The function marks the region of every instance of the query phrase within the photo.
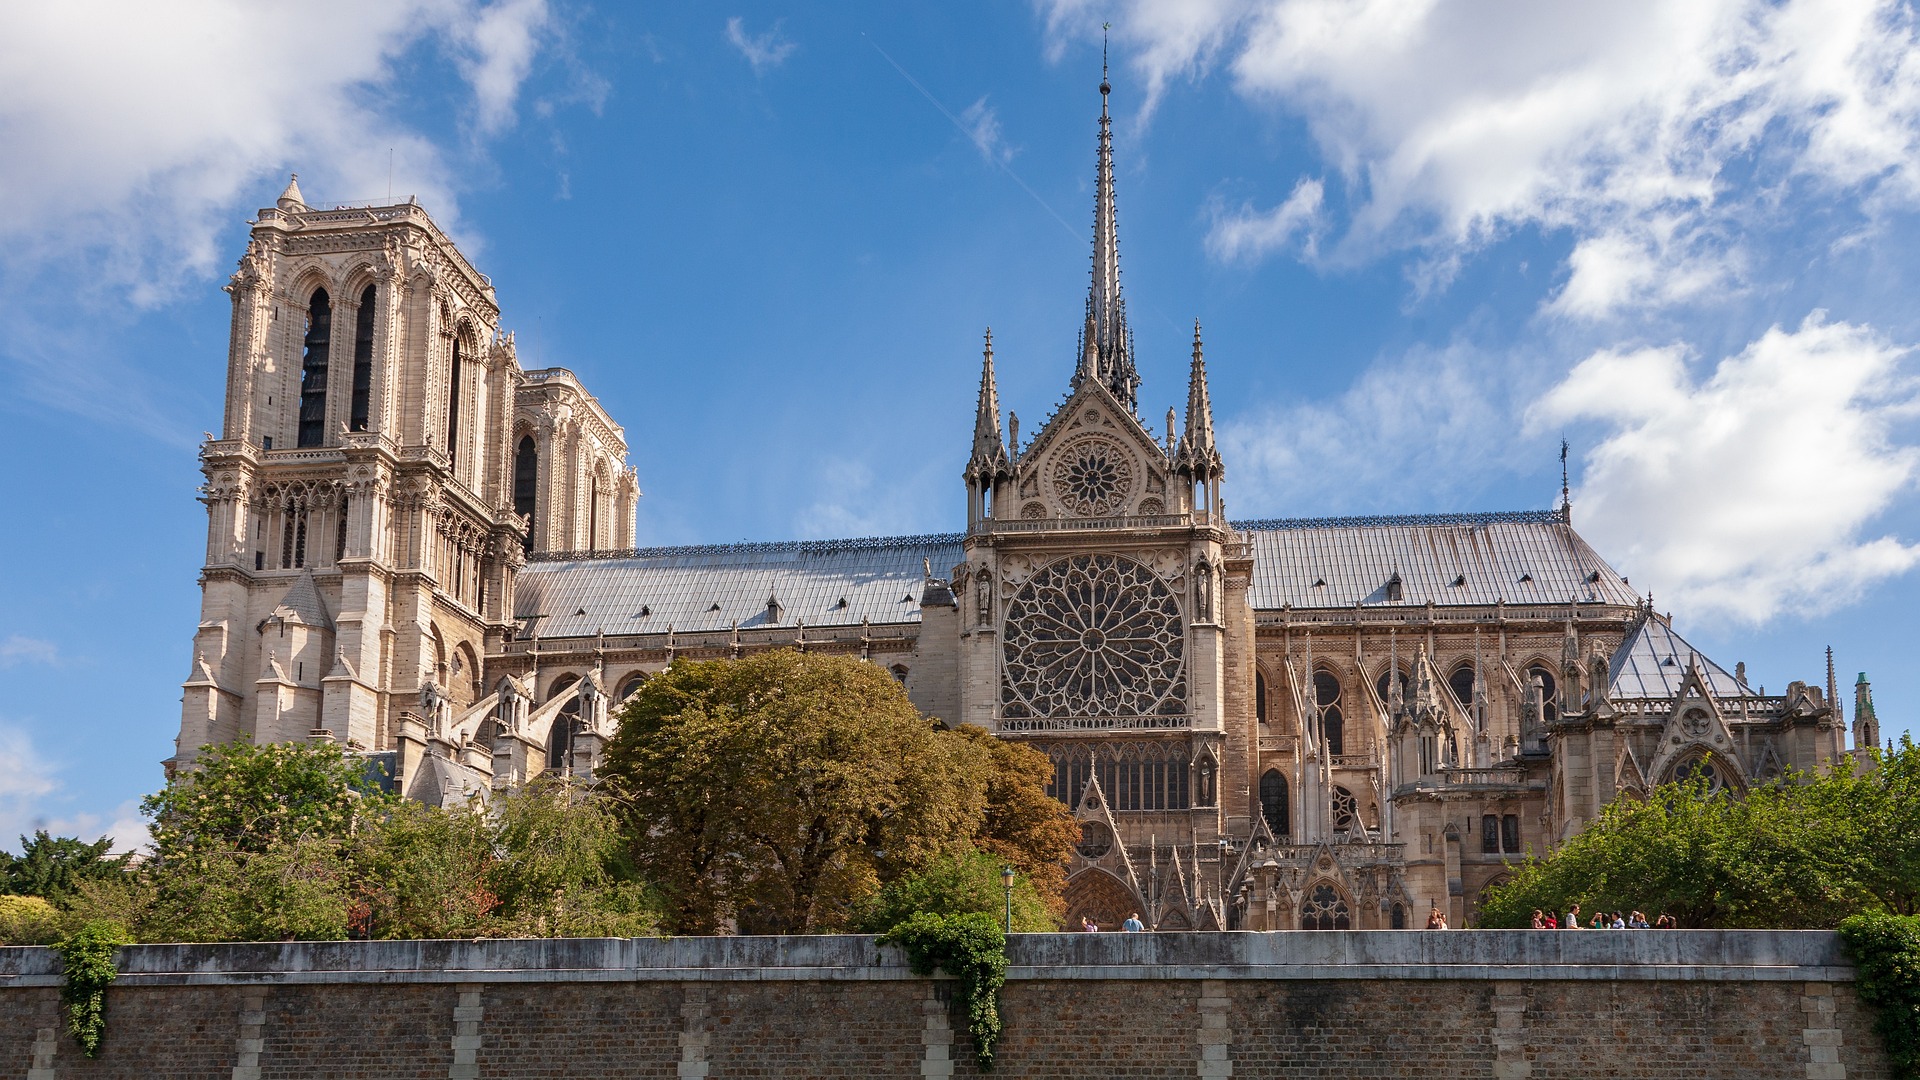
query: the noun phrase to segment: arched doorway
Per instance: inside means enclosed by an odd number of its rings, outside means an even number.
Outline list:
[[[1067,930],[1078,929],[1083,919],[1090,917],[1103,930],[1118,930],[1129,913],[1143,910],[1144,905],[1126,884],[1103,870],[1088,868],[1075,875],[1067,884],[1064,894],[1067,911]]]

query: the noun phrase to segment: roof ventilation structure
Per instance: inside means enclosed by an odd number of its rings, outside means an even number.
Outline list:
[[[1465,586],[1467,582],[1464,574],[1459,574],[1450,583],[1450,587],[1461,587]]]
[[[1518,583],[1526,584],[1527,583],[1532,583],[1534,580],[1530,573],[1525,573],[1518,579]]]
[[[643,605],[643,606],[636,616],[642,618],[649,617],[651,614],[650,606]]]
[[[707,610],[710,612],[717,612],[721,611],[721,606],[715,601]]]
[[[1404,600],[1404,588],[1402,578],[1395,570],[1385,585],[1385,599],[1389,602],[1399,602]]]
[[[1313,587],[1318,588],[1327,586],[1324,577],[1318,577],[1313,583]]]

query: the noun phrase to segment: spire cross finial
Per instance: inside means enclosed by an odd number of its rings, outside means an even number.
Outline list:
[[[1108,60],[1108,36],[1111,25],[1109,21],[1103,24],[1103,49],[1102,82],[1100,88],[1103,97],[1110,92],[1110,84],[1108,76],[1109,67]]]

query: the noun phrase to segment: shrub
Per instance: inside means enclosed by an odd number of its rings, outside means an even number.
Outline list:
[[[1856,987],[1861,999],[1878,1010],[1877,1028],[1884,1039],[1895,1075],[1906,1080],[1920,1079],[1920,917],[1870,914],[1849,917],[1839,928],[1858,968]]]
[[[89,1058],[96,1057],[105,1033],[105,996],[107,987],[118,976],[113,954],[128,938],[124,927],[103,921],[90,923],[55,945],[61,959],[65,980],[62,991],[62,1000],[68,1010],[68,1030]]]
[[[0,945],[48,945],[59,939],[62,921],[60,913],[49,901],[37,896],[0,895]]]
[[[1001,878],[1004,861],[993,854],[971,851],[935,858],[925,869],[890,883],[860,907],[855,926],[868,933],[883,933],[919,912],[941,915],[981,914],[1003,923],[1008,899]],[[1017,874],[1012,895],[1012,925],[1015,933],[1053,932],[1059,926],[1045,899],[1025,874]]]

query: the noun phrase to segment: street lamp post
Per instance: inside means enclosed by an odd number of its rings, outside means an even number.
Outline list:
[[[1011,894],[1016,875],[1016,869],[1010,865],[1004,865],[1001,873],[1005,902],[1005,932],[1011,934]]]

